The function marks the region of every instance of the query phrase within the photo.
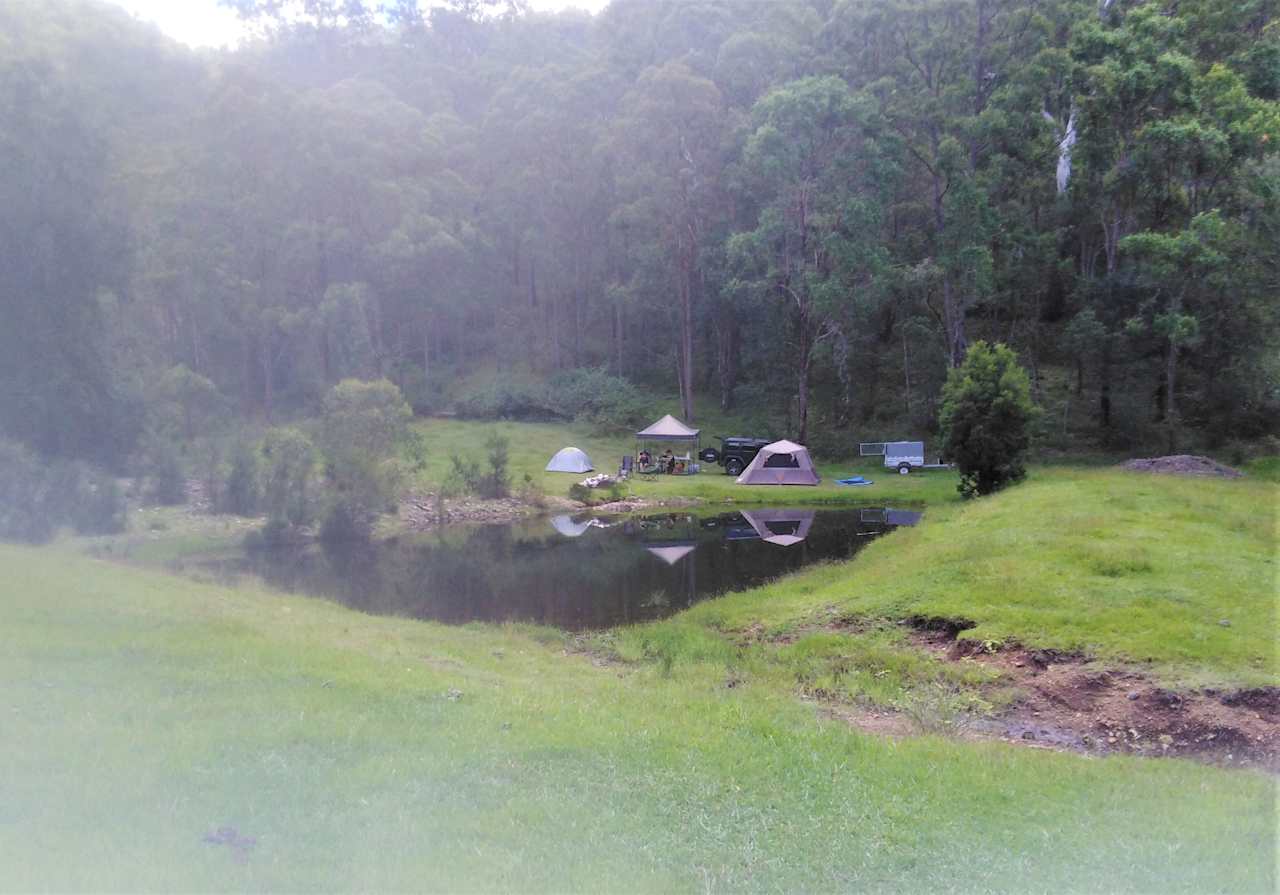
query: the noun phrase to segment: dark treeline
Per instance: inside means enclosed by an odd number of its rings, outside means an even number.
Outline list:
[[[189,439],[220,415],[272,420],[313,412],[330,385],[346,377],[392,379],[420,412],[440,408],[473,373],[516,384],[587,366],[681,398],[683,416],[696,419],[693,401],[774,409],[799,439],[933,427],[944,377],[978,337],[1010,343],[1061,431],[1102,446],[1256,438],[1274,429],[1280,408],[1280,160],[1280,25],[1274,0],[1046,0],[616,0],[600,16],[530,14],[515,3],[457,0],[449,7],[353,0],[308,0],[306,17],[288,15],[295,4],[234,0],[260,37],[234,53],[192,52],[93,0],[5,0],[0,22],[0,428],[44,454],[120,463],[160,424]]]

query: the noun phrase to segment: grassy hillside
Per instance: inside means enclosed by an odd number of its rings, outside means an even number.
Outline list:
[[[871,544],[851,566],[828,566],[796,574],[764,588],[703,603],[665,623],[628,633],[630,639],[671,642],[676,653],[689,638],[664,635],[662,626],[693,626],[710,631],[739,630],[755,625],[774,634],[798,629],[835,616],[895,620],[918,617],[967,621],[966,639],[1081,652],[1116,661],[1145,663],[1167,679],[1185,684],[1274,685],[1280,682],[1276,651],[1277,561],[1276,507],[1280,504],[1280,487],[1264,481],[1188,479],[1117,471],[1037,469],[1029,482],[990,499],[929,509],[922,524]]]
[[[1256,773],[1223,771],[1177,761],[1106,760],[935,739],[880,740],[818,718],[786,689],[750,679],[728,687],[723,666],[715,661],[601,667],[562,650],[557,633],[516,628],[452,627],[359,615],[327,603],[251,590],[228,590],[45,550],[0,547],[0,681],[4,681],[0,742],[0,889],[259,890],[913,890],[1273,891],[1275,887],[1275,781]],[[834,568],[807,584],[720,603],[721,615],[779,602],[770,619],[791,618],[837,594],[867,594],[858,571],[842,586]],[[868,567],[892,566],[897,545],[934,538],[929,529],[885,540]],[[903,583],[892,605],[925,597]],[[886,586],[907,572],[902,566],[873,580]],[[996,501],[964,513],[999,513]],[[1151,546],[1153,568],[1165,554]]]

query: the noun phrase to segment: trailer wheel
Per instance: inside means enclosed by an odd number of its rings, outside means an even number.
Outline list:
[[[907,475],[910,473],[911,469],[910,465],[906,462],[898,464],[897,470],[900,475]]]

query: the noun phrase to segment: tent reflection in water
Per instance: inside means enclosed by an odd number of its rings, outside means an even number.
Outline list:
[[[582,473],[592,471],[594,468],[588,455],[583,450],[570,446],[561,449],[551,458],[544,471],[556,472]]]
[[[651,545],[646,547],[647,551],[670,566],[674,565],[695,549],[696,545],[691,542],[673,542],[659,545]]]
[[[816,485],[821,481],[806,447],[787,440],[780,440],[763,447],[747,467],[736,480],[736,484],[761,485]]]
[[[684,587],[684,606],[692,605],[697,596],[697,565],[695,559],[688,556],[696,550],[696,542],[690,540],[653,542],[645,546],[646,551],[672,568],[678,578],[682,578]],[[652,595],[649,602],[651,606],[663,605],[668,607],[675,594],[664,590]],[[684,560],[682,573],[673,568],[680,564]]]
[[[742,511],[742,515],[761,537],[766,542],[782,546],[791,546],[805,540],[815,517],[815,510],[760,509],[758,510]]]
[[[590,518],[580,522],[575,522],[569,514],[562,514],[551,517],[550,522],[553,528],[560,534],[566,537],[576,538],[580,536],[593,526],[594,520]]]

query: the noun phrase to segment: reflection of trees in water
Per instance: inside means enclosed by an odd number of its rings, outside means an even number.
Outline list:
[[[369,544],[356,543],[261,553],[250,559],[251,570],[276,587],[332,597],[363,611],[428,618],[454,623],[476,620],[524,620],[574,628],[601,627],[662,617],[710,595],[762,583],[817,559],[847,557],[872,538],[863,535],[885,531],[884,525],[860,523],[856,512],[821,511],[804,541],[788,548],[762,542],[739,512],[699,518],[689,514],[668,513],[624,520],[610,528],[592,529],[577,537],[562,537],[543,519],[541,525],[487,526]],[[694,546],[670,565],[644,548],[657,544]]]

